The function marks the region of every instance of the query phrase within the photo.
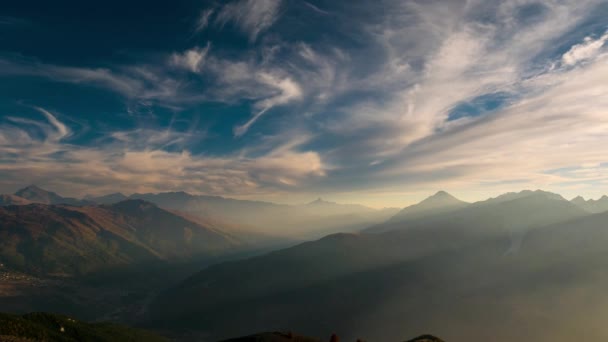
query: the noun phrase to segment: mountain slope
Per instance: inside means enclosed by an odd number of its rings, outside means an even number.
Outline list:
[[[48,274],[81,274],[104,268],[156,260],[188,257],[207,254],[212,255],[229,249],[239,244],[234,238],[221,232],[207,228],[166,211],[144,201],[126,201],[110,206],[94,206],[76,207],[57,205],[34,204],[22,206],[10,206],[0,208],[0,260],[10,267],[23,271]]]
[[[88,341],[108,342],[115,341],[129,341],[134,342],[138,341],[153,342],[167,341],[167,340],[150,332],[110,323],[86,323],[65,316],[42,313],[34,313],[21,316],[0,313],[0,341],[50,341],[65,342]]]
[[[20,197],[16,195],[10,195],[3,194],[5,195],[0,195],[0,206],[17,205],[24,205],[31,204],[32,202],[24,198]]]

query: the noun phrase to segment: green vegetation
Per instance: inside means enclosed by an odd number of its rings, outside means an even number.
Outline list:
[[[32,313],[21,316],[6,314],[0,314],[0,336],[16,340],[55,341],[62,342],[89,341],[93,342],[112,341],[127,341],[134,342],[138,341],[155,342],[167,341],[165,339],[152,333],[115,324],[109,323],[88,323],[79,321],[66,316],[43,313]]]

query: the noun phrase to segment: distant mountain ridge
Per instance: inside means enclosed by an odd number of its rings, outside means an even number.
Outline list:
[[[516,229],[553,223],[569,217],[577,217],[584,216],[587,212],[565,199],[560,195],[540,190],[533,191],[529,190],[508,193],[482,201],[471,203],[463,202],[444,192],[440,192],[426,199],[419,203],[406,208],[385,223],[365,229],[364,233],[381,233],[394,230],[433,225],[443,227],[457,225],[463,225],[469,223],[475,226],[474,222],[486,221],[486,224],[495,223],[504,224],[506,229]]]
[[[80,200],[75,198],[63,197],[53,192],[45,190],[34,185],[31,185],[17,191],[14,195],[27,200],[33,203],[38,203],[50,205],[51,204],[83,205],[90,204],[91,202]]]
[[[591,213],[600,213],[608,211],[608,196],[604,195],[600,199],[596,200],[591,199],[585,200],[582,196],[578,196],[571,200],[571,202],[587,211]]]
[[[235,227],[234,231],[244,233],[263,243],[259,238],[266,236],[271,240],[284,239],[300,239],[317,238],[331,233],[356,231],[377,223],[383,222],[395,213],[398,209],[388,208],[379,210],[356,204],[343,204],[321,200],[314,201],[308,204],[296,205],[277,204],[269,202],[231,199],[219,196],[193,195],[182,191],[176,192],[134,194],[127,196],[121,193],[116,193],[100,196],[85,196],[82,200],[74,198],[64,197],[54,192],[45,190],[35,185],[31,185],[18,191],[13,195],[6,195],[0,199],[0,206],[34,203],[48,204],[63,204],[77,206],[112,204],[129,199],[134,200],[145,200],[165,209],[181,213],[205,222],[214,222],[225,227]]]
[[[106,195],[100,196],[94,197],[96,196],[85,196],[84,200],[99,204],[111,204],[126,200],[128,199],[128,197],[121,193],[114,193]]]
[[[439,213],[442,213],[466,207],[469,203],[460,200],[444,191],[438,191],[438,192],[417,204],[405,208],[389,220],[395,222],[420,218]]]
[[[357,231],[371,225],[382,222],[391,216],[397,211],[391,209],[379,210],[355,204],[342,204],[319,200],[303,205],[290,205],[259,201],[239,200],[217,196],[194,195],[183,192],[171,192],[167,193],[132,194],[129,198],[146,200],[168,209],[177,210],[206,219],[219,220],[230,224],[255,226],[258,233],[304,238],[316,238],[335,232],[342,232]]]

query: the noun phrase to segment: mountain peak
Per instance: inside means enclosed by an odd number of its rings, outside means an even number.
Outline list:
[[[419,203],[461,203],[464,202],[460,200],[445,191],[441,190]]]
[[[441,190],[440,190],[430,197],[446,197],[455,198],[452,195],[445,191]]]
[[[462,208],[468,205],[469,203],[460,200],[445,191],[442,190],[416,204],[407,207],[403,209],[391,218],[389,222],[395,222],[418,219],[437,214],[444,213]]]
[[[15,192],[14,195],[15,195],[33,202],[36,202],[46,204],[55,204],[61,201],[62,197],[53,192],[48,191],[39,187],[35,185],[30,185],[26,187]]]
[[[582,204],[586,203],[586,201],[583,197],[579,195],[579,196],[576,197],[571,200],[572,203],[578,204]]]

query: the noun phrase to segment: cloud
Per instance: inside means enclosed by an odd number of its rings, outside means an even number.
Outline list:
[[[195,33],[198,33],[203,31],[208,27],[211,17],[214,13],[216,9],[207,9],[202,11],[199,17],[195,27]]]
[[[58,189],[69,194],[80,195],[84,193],[176,191],[186,189],[190,192],[234,196],[274,193],[298,187],[311,179],[325,175],[323,162],[317,153],[310,151],[298,151],[306,139],[292,137],[291,141],[277,145],[265,152],[250,156],[247,151],[224,156],[194,155],[183,147],[191,145],[195,139],[205,138],[196,132],[177,132],[169,130],[140,129],[110,132],[89,146],[76,145],[64,142],[62,138],[70,134],[69,128],[48,111],[42,108],[35,108],[46,116],[47,122],[15,118],[9,123],[0,125],[0,187],[4,188],[18,184],[34,183]],[[30,132],[31,127],[44,127],[44,135],[39,137]]]
[[[208,42],[204,48],[197,47],[187,50],[182,53],[172,53],[170,60],[170,64],[175,67],[180,68],[196,73],[201,71],[210,48],[211,44]]]
[[[562,56],[562,62],[564,65],[571,66],[583,61],[591,59],[597,56],[608,39],[608,31],[604,35],[594,40],[592,37],[585,37],[584,42],[575,45],[571,47],[571,49]]]
[[[565,175],[546,174],[545,170],[585,163],[600,163],[605,153],[606,137],[597,133],[605,128],[608,107],[600,79],[607,76],[604,57],[597,49],[585,50],[587,67],[569,71],[550,67],[563,57],[546,55],[564,35],[573,35],[597,5],[598,1],[543,3],[543,10],[528,14],[538,16],[522,25],[520,19],[524,2],[507,1],[490,5],[474,2],[467,5],[437,6],[432,3],[390,3],[393,7],[378,25],[369,26],[369,36],[378,44],[372,47],[377,51],[375,76],[360,76],[348,81],[353,86],[348,90],[378,88],[377,100],[370,96],[355,100],[319,121],[320,134],[329,145],[321,152],[324,161],[333,168],[322,185],[340,191],[379,191],[383,189],[433,190],[437,188],[480,189],[494,187],[508,190],[513,179],[522,187],[546,187],[558,189],[569,181]],[[509,94],[508,100],[479,117],[465,117],[449,122],[449,112],[461,103],[497,93]],[[587,38],[581,46],[597,46],[603,38],[591,41]],[[305,46],[301,55],[311,59],[313,55]],[[603,181],[608,175],[604,175],[592,181]]]
[[[62,82],[95,87],[112,91],[131,101],[148,104],[153,104],[171,108],[175,108],[185,104],[200,103],[205,100],[205,96],[201,95],[199,90],[191,88],[183,77],[170,73],[166,64],[116,65],[108,68],[92,67],[77,67],[49,64],[30,59],[18,58],[0,58],[0,76],[14,75],[21,76],[32,76],[46,78],[56,82]],[[190,52],[170,55],[168,59],[171,66],[189,70],[202,67],[204,61],[204,55],[208,49],[208,47],[194,49]]]
[[[244,34],[248,35],[250,42],[255,42],[259,34],[271,27],[278,17],[281,4],[281,0],[237,0],[229,3],[223,6],[216,15],[215,22],[222,26],[232,21]]]
[[[259,110],[249,121],[242,125],[235,127],[234,132],[235,136],[243,136],[255,122],[264,114],[273,107],[286,104],[294,100],[301,98],[302,92],[299,85],[289,78],[280,78],[275,75],[263,72],[256,75],[259,82],[278,91],[276,95],[266,98],[255,103],[255,107]]]
[[[44,109],[39,107],[35,107],[35,109],[42,113],[46,118],[52,125],[56,130],[56,135],[53,135],[53,140],[59,141],[66,137],[67,137],[71,134],[70,130],[66,125],[61,122],[51,113]]]
[[[304,5],[311,9],[315,12],[319,14],[325,15],[329,15],[330,13],[326,11],[321,9],[315,5],[307,1],[303,1]]]

